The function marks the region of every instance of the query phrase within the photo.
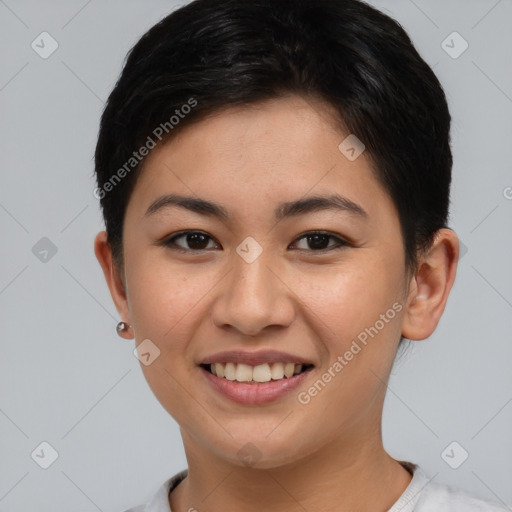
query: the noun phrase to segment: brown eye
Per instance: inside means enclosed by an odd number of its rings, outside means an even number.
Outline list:
[[[316,252],[327,251],[349,245],[347,242],[339,237],[323,232],[310,232],[303,235],[297,239],[298,241],[305,240],[305,245],[308,247],[299,247],[299,250],[309,250],[309,252]],[[330,245],[328,244],[330,239],[337,241],[337,243]]]
[[[213,240],[210,236],[198,231],[186,231],[167,239],[163,243],[163,245],[172,249],[185,252],[208,250],[208,242]],[[185,240],[185,247],[182,245],[175,242],[181,239]]]

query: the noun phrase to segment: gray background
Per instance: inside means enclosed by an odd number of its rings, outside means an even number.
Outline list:
[[[171,1],[59,1],[0,0],[0,145],[0,221],[2,240],[0,247],[0,314],[1,326],[0,391],[0,509],[4,511],[118,511],[145,501],[166,478],[187,466],[177,425],[153,396],[132,353],[135,344],[116,337],[117,315],[93,251],[93,237],[103,226],[97,200],[93,196],[92,160],[101,109],[120,71],[126,52],[146,30],[179,4]],[[392,456],[421,464],[435,480],[456,485],[486,498],[512,505],[512,343],[512,198],[512,71],[512,0],[446,1],[390,0],[372,2],[396,18],[406,28],[423,57],[434,69],[446,90],[453,118],[454,175],[451,224],[466,247],[445,315],[432,339],[415,343],[394,367],[385,404],[383,424],[385,446]],[[42,31],[48,31],[60,47],[45,60],[30,45]],[[469,43],[469,48],[455,60],[440,45],[455,30]],[[460,444],[450,453],[452,465],[466,449],[470,457],[455,470],[440,455],[453,440]],[[48,470],[39,466],[51,453],[38,445],[46,440],[59,454]],[[46,241],[38,242],[46,236],[58,250],[41,261]],[[447,39],[454,52],[461,48],[460,41]]]

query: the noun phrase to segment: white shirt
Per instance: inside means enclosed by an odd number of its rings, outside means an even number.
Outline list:
[[[511,510],[503,504],[485,501],[472,494],[457,488],[440,483],[432,482],[425,472],[416,464],[405,461],[398,461],[413,473],[413,478],[401,496],[387,512],[501,512]],[[146,505],[139,505],[124,512],[171,512],[168,499],[169,494],[187,475],[187,470],[183,470],[164,482]]]

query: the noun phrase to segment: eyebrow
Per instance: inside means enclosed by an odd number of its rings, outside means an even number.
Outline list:
[[[310,196],[294,201],[283,203],[276,208],[274,212],[275,219],[279,221],[285,218],[292,217],[323,210],[333,210],[344,211],[353,214],[362,218],[368,218],[367,212],[359,205],[349,199],[338,194],[331,194],[327,196]],[[158,198],[151,203],[144,215],[146,217],[150,216],[161,210],[177,206],[202,215],[210,217],[215,217],[226,222],[231,220],[231,216],[225,207],[214,202],[199,198],[185,196],[174,194],[167,194]]]

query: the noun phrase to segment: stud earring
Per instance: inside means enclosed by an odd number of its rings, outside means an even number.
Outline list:
[[[121,321],[117,324],[116,329],[116,330],[119,336],[123,338],[122,334],[126,332],[130,327],[130,326],[128,323]]]

